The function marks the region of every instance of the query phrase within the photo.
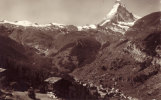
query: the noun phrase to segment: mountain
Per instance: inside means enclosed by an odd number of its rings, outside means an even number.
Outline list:
[[[106,29],[107,31],[110,30],[115,31],[113,32],[118,32],[122,34],[126,34],[125,33],[128,29],[128,28],[132,26],[137,19],[138,19],[140,18],[130,12],[126,9],[125,5],[122,4],[121,1],[117,0],[114,5],[110,12],[107,15],[101,23],[99,23],[99,26],[102,28]]]
[[[140,19],[126,32],[126,36],[127,38],[136,42],[138,42],[139,46],[144,51],[150,55],[156,56],[157,53],[156,48],[159,48],[160,46],[161,41],[160,43],[161,36],[160,38],[161,26],[160,20],[161,16],[161,12],[155,12],[153,13],[148,15]]]
[[[7,21],[5,20],[0,22],[0,27],[1,35],[10,37],[12,39],[23,45],[26,45],[30,47],[34,48],[38,50],[37,54],[48,55],[58,52],[61,48],[69,43],[74,42],[72,41],[77,40],[80,34],[73,35],[76,37],[70,37],[70,34],[77,33],[83,33],[86,37],[91,36],[101,43],[102,45],[114,42],[115,41],[123,35],[128,29],[137,19],[134,15],[127,10],[125,6],[122,5],[120,1],[116,1],[114,6],[113,7],[113,8],[104,20],[100,23],[96,25],[77,26],[71,25],[65,25],[61,24],[53,23],[42,25],[36,23],[32,23],[28,21],[17,21],[13,22]]]
[[[14,40],[23,45],[26,45],[33,48],[37,49],[39,54],[43,54],[48,55],[55,52],[55,53],[57,52],[67,44],[72,42],[83,36],[79,34],[83,34],[85,38],[86,36],[91,36],[101,43],[101,44],[105,44],[108,41],[112,42],[113,41],[117,40],[121,35],[117,33],[114,33],[112,30],[107,33],[107,32],[101,29],[97,29],[93,27],[95,26],[90,26],[93,28],[88,28],[87,26],[82,30],[80,31],[79,32],[77,27],[72,25],[65,25],[61,26],[56,24],[57,25],[50,24],[49,26],[45,26],[41,27],[40,25],[32,26],[34,25],[29,26],[25,25],[27,26],[18,25],[10,22],[6,22],[6,21],[0,23],[0,27],[1,35],[9,37]],[[76,33],[71,37],[70,37],[72,33]],[[110,34],[113,33],[115,34]],[[109,39],[111,40],[108,40]]]
[[[16,86],[15,89],[22,90],[27,89],[29,86],[28,82],[32,80],[36,80],[38,81],[33,81],[29,83],[35,86],[40,86],[40,85],[43,81],[46,78],[50,75],[51,69],[50,64],[51,66],[50,59],[48,58],[46,58],[36,54],[35,52],[38,51],[35,49],[30,47],[24,46],[9,38],[10,37],[2,36],[0,34],[0,68],[3,68],[7,70],[2,74],[0,73],[1,74],[0,81],[0,88],[10,88],[11,84],[13,83],[17,84],[17,88]],[[39,77],[36,76],[39,74]],[[54,72],[54,70],[51,71]]]
[[[101,45],[98,41],[91,37],[82,37],[66,45],[60,50],[59,51],[59,52],[53,55],[51,55],[53,64],[52,66],[55,68],[55,66],[57,70],[64,73],[69,73],[76,69],[77,68],[83,67],[83,66],[91,63],[96,59],[96,55],[98,52],[101,46]]]
[[[160,72],[161,64],[161,49],[160,51],[161,43],[161,31],[160,24],[159,19],[160,21],[161,12],[157,12],[150,14],[136,21],[134,25],[128,30],[124,37],[123,37],[114,43],[113,43],[101,50],[99,52],[95,61],[94,61],[90,64],[85,66],[82,68],[76,68],[71,75],[75,77],[75,79],[80,80],[84,83],[89,84],[87,85],[95,84],[95,86],[99,86],[105,88],[109,91],[105,91],[101,94],[104,94],[103,93],[110,98],[119,98],[133,100],[143,100],[160,99],[161,97],[161,89],[160,80],[161,70]],[[111,92],[111,87],[113,90],[113,92]],[[104,89],[100,90],[103,91]],[[117,92],[120,91],[119,93]]]
[[[93,62],[96,58],[96,56],[99,52],[100,49],[103,49],[116,42],[121,38],[123,37],[122,32],[123,31],[115,31],[110,27],[114,27],[114,20],[119,19],[126,19],[123,21],[116,21],[121,23],[121,22],[125,24],[125,22],[134,21],[134,19],[132,15],[130,17],[130,14],[126,9],[120,2],[116,2],[113,9],[117,9],[118,10],[114,12],[116,13],[111,17],[105,18],[109,20],[110,20],[111,23],[109,28],[103,26],[99,26],[99,24],[95,25],[78,26],[53,23],[42,25],[35,23],[34,23],[27,21],[18,21],[12,22],[4,20],[0,22],[0,35],[7,37],[15,41],[19,44],[25,47],[28,47],[33,49],[35,54],[41,56],[33,59],[39,59],[42,57],[45,57],[46,59],[50,58],[50,63],[49,65],[53,68],[54,72],[56,70],[64,73],[68,73],[73,71],[76,68],[82,67]],[[119,17],[115,18],[118,13]]]
[[[156,12],[152,13],[139,19],[126,33],[126,35],[130,40],[130,38],[132,39],[136,39],[134,38],[138,39],[140,38],[145,39],[146,36],[150,34],[148,33],[156,32],[161,30],[161,25],[160,21],[161,17],[161,12]]]

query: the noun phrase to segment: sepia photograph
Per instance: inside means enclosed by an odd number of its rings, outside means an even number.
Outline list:
[[[161,100],[161,0],[0,0],[0,100]]]

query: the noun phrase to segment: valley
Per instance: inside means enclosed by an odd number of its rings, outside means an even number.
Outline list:
[[[161,98],[161,31],[161,12],[154,12],[143,17],[138,17],[126,9],[126,7],[118,0],[117,0],[108,15],[99,23],[94,25],[84,26],[65,25],[53,23],[42,25],[25,21],[19,21],[13,22],[5,21],[0,21],[0,68],[5,70],[0,70],[0,100],[33,100],[28,97],[28,89],[32,87],[36,94],[36,100],[160,100]],[[46,82],[44,81],[52,76],[55,79],[50,81]]]

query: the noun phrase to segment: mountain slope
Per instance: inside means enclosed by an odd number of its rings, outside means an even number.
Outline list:
[[[126,33],[126,35],[129,39],[132,38],[130,39],[135,39],[136,37],[136,39],[140,38],[141,39],[145,39],[146,36],[150,34],[148,33],[160,31],[161,29],[161,24],[160,20],[161,16],[161,12],[155,12],[151,14],[150,14],[146,16],[145,16],[137,21]]]
[[[81,38],[74,41],[66,45],[60,50],[59,51],[59,52],[53,55],[51,55],[52,57],[52,61],[53,65],[51,65],[55,68],[56,67],[58,71],[65,73],[69,73],[76,69],[77,68],[83,67],[85,65],[92,63],[95,59],[98,52],[101,46],[101,45],[98,41],[91,37],[83,37],[85,38]]]
[[[0,86],[1,90],[2,88],[6,89],[7,88],[11,88],[11,87],[16,90],[25,90],[29,88],[29,85],[36,86],[34,87],[38,87],[41,85],[45,78],[49,77],[50,74],[51,76],[50,72],[54,72],[56,70],[51,69],[50,65],[51,65],[50,59],[49,58],[45,58],[41,56],[40,56],[35,53],[38,50],[28,47],[24,46],[7,37],[3,36],[0,35],[0,66],[1,68],[5,68],[6,70],[2,75],[1,73],[0,82]],[[15,87],[12,87],[11,85],[13,83],[18,86]],[[32,81],[35,80],[37,81]]]
[[[136,98],[140,100],[142,100],[161,99],[161,87],[160,82],[161,69],[160,71],[161,65],[161,53],[160,49],[161,41],[161,32],[160,30],[156,30],[156,26],[160,26],[160,22],[155,22],[153,19],[154,19],[158,20],[160,16],[160,12],[156,13],[153,13],[146,16],[135,22],[137,23],[128,31],[139,29],[139,25],[137,29],[137,24],[138,24],[143,27],[143,31],[138,31],[134,33],[127,33],[127,37],[126,35],[118,40],[117,42],[113,43],[101,50],[97,56],[96,60],[91,63],[92,64],[87,65],[82,68],[77,68],[71,75],[76,79],[81,81],[89,85],[93,84],[97,86],[103,87],[109,89],[113,88],[113,90],[118,90],[125,95],[126,98],[130,100]],[[114,97],[122,98],[122,96],[120,95],[114,95],[113,93],[112,97],[109,92],[102,92],[104,93],[111,98],[116,98]],[[149,25],[146,23],[151,22],[151,17],[155,24],[151,25]],[[152,28],[149,29],[149,26],[155,28],[153,31]],[[145,23],[140,23],[143,19]],[[135,35],[136,37],[132,36]]]

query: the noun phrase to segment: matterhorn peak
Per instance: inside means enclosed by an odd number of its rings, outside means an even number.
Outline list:
[[[121,5],[121,0],[116,0],[115,3],[120,3]]]
[[[110,12],[107,14],[106,19],[111,19],[118,13],[118,9],[121,7],[126,9],[125,6],[122,5],[121,0],[116,0],[114,5]]]
[[[124,4],[121,3],[121,0],[116,0],[113,7],[110,11],[106,16],[103,22],[102,21],[100,25],[103,26],[108,23],[111,22],[117,23],[120,22],[133,22],[137,20],[139,18],[137,17],[136,19],[136,16],[132,14],[132,13],[128,11]]]
[[[101,26],[107,29],[110,29],[116,32],[119,32],[123,34],[126,32],[124,31],[127,31],[129,27],[131,27],[138,18],[139,20],[139,17],[138,17],[130,12],[131,11],[128,11],[124,4],[122,4],[121,0],[116,0],[114,4],[112,9],[110,11],[106,16],[104,20],[100,23],[98,24]]]

